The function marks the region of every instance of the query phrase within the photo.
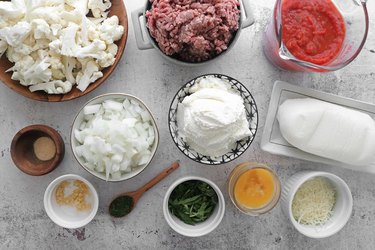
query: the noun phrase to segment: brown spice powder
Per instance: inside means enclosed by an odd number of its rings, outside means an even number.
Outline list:
[[[56,146],[54,142],[51,138],[44,136],[39,138],[34,142],[33,147],[33,149],[36,157],[40,160],[42,161],[46,161],[50,160],[55,156],[56,152]]]

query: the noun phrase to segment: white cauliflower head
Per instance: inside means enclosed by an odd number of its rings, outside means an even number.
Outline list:
[[[13,71],[12,79],[19,81],[23,86],[29,86],[30,91],[44,91],[50,94],[63,94],[69,92],[74,84],[77,84],[77,88],[83,91],[93,82],[103,76],[102,69],[113,65],[118,48],[114,42],[121,39],[125,29],[119,24],[119,19],[115,16],[107,19],[108,11],[111,6],[110,0],[13,0],[4,2],[0,0],[0,56],[5,53],[9,60],[16,64],[7,71]],[[91,11],[93,17],[85,16]]]

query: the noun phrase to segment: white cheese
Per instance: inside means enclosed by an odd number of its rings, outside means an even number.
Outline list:
[[[302,184],[300,188],[297,191],[293,199],[292,204],[292,212],[293,216],[298,223],[308,225],[323,225],[328,221],[332,214],[336,201],[336,191],[330,182],[326,178],[322,177],[316,177],[309,180]]]
[[[375,162],[375,122],[369,115],[337,105],[310,98],[302,99],[290,99],[281,104],[278,111],[277,118],[279,122],[281,134],[292,145],[304,151],[323,157],[358,166],[365,166]]]
[[[235,147],[236,142],[250,135],[249,124],[246,118],[244,103],[240,95],[233,90],[227,82],[219,78],[211,77],[201,78],[190,90],[191,95],[185,97],[181,104],[179,102],[177,113],[177,119],[179,134],[187,143],[191,147],[199,153],[214,158],[219,157],[228,152]]]

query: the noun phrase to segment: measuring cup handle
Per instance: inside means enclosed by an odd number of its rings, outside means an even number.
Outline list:
[[[144,17],[144,12],[143,14],[144,7],[142,7],[132,12],[131,14],[133,26],[135,37],[138,49],[143,50],[145,50],[153,48],[152,44],[148,41],[145,40],[143,35],[142,32],[142,26],[143,26],[140,21],[141,16],[143,19]]]
[[[243,13],[244,15],[244,19],[242,21],[242,28],[246,28],[250,26],[254,23],[254,17],[252,11],[251,5],[250,4],[250,0],[241,0],[242,4]]]
[[[165,169],[158,175],[147,183],[141,188],[142,192],[141,193],[145,192],[152,188],[152,187],[158,183],[162,180],[179,167],[179,161],[177,161],[173,163],[172,162],[171,166],[166,169]]]

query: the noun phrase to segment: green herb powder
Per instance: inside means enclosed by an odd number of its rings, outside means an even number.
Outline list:
[[[114,216],[115,217],[121,217],[127,215],[132,209],[133,205],[133,201],[132,197],[126,196],[122,196],[117,198],[110,204],[109,211],[110,215]]]

